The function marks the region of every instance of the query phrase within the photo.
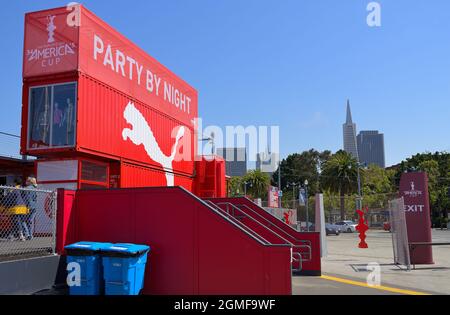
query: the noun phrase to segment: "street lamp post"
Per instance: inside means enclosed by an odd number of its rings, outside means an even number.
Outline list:
[[[293,193],[293,198],[292,196],[293,200],[293,208],[295,208],[295,191],[296,183],[293,183],[292,185]]]
[[[296,183],[289,183],[288,182],[287,187],[292,186],[293,192],[293,210],[295,207],[295,200],[296,202],[295,193],[295,187],[300,184]]]
[[[365,167],[367,165],[364,163],[359,163],[358,161],[357,168],[357,177],[358,193],[358,197],[357,208],[358,210],[362,210],[362,194],[361,185],[360,172],[360,168],[361,166]]]
[[[280,193],[281,189],[281,162],[279,159],[278,164],[278,193]],[[282,204],[280,195],[278,195],[278,207],[281,208],[282,208]]]
[[[305,191],[305,197],[306,215],[306,224],[307,230],[309,233],[309,217],[308,200],[308,180],[306,180],[304,181]]]
[[[201,137],[200,141],[206,141],[210,143],[211,145],[211,154],[214,155],[215,155],[215,150],[214,137],[214,133],[211,133],[211,136],[202,138]]]
[[[357,172],[357,176],[358,192],[358,198],[357,209],[360,210],[361,210],[361,189],[360,172],[360,166],[358,163]]]

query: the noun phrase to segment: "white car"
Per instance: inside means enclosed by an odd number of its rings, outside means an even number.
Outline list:
[[[348,220],[343,220],[345,221],[339,221],[334,224],[340,227],[340,231],[345,233],[353,233],[357,230],[356,229],[357,224],[352,221]]]

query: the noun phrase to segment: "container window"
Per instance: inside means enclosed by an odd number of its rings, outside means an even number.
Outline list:
[[[75,138],[74,130],[75,122],[75,84],[65,84],[63,85],[58,85],[53,87],[53,117],[52,124],[53,122],[52,137],[52,146],[74,146]]]
[[[51,87],[40,87],[38,88],[32,88],[30,91],[30,144],[31,149],[32,148],[50,147],[50,132],[51,110]]]
[[[108,167],[105,165],[94,163],[87,161],[82,161],[81,180],[85,181],[101,183],[107,183],[107,171]]]
[[[30,131],[29,148],[35,148],[62,147],[73,147],[75,144],[75,127],[76,105],[76,83],[50,85],[42,87],[30,88],[30,112],[29,121]]]
[[[40,182],[57,181],[73,181],[78,179],[78,160],[63,160],[59,161],[37,161],[37,177]]]

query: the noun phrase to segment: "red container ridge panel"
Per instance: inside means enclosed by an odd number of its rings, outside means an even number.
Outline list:
[[[312,275],[316,276],[321,274],[320,237],[320,232],[299,232],[283,222],[247,198],[239,197],[234,198],[220,198],[208,199],[216,204],[225,203],[231,203],[240,209],[255,220],[266,226],[288,241],[295,245],[303,245],[302,241],[306,241],[311,244],[311,259],[308,261],[303,261],[301,274],[308,275]],[[294,248],[294,252],[299,251],[303,253],[305,252],[305,248]],[[293,267],[297,268],[298,266],[295,262]]]
[[[194,184],[195,189],[194,193],[201,198],[226,197],[225,165],[225,161],[219,156],[214,156],[214,158],[212,159],[206,157],[202,157],[200,161],[196,162],[196,174]]]
[[[194,133],[192,127],[183,125],[179,122],[147,105],[137,101],[131,101],[128,96],[99,82],[85,75],[80,75],[78,83],[78,112],[77,143],[79,150],[93,153],[97,152],[146,164],[154,167],[192,176],[194,168]],[[130,122],[137,121],[134,126]]]
[[[66,192],[62,190],[58,191],[59,204],[58,213],[67,212],[59,222],[58,235],[66,235],[65,243],[87,240],[105,242],[129,242],[149,245],[152,249],[146,266],[144,294],[177,294],[190,295],[195,294],[206,295],[215,294],[238,295],[287,295],[292,293],[290,246],[269,246],[262,243],[231,222],[218,211],[210,207],[190,193],[178,187],[154,187],[144,188],[109,190],[77,191],[75,201],[64,197]],[[64,200],[69,200],[66,207]]]
[[[120,173],[120,187],[123,188],[141,187],[162,186],[166,186],[165,172],[158,170],[137,165],[130,164],[126,163],[122,163]],[[181,186],[187,190],[192,192],[192,178],[185,176],[174,174],[174,186]]]

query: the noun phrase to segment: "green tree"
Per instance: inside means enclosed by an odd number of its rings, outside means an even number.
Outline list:
[[[243,193],[243,178],[239,176],[233,176],[235,177],[231,177],[229,182],[228,189],[228,196],[233,197],[241,196]]]
[[[376,165],[373,164],[364,170],[362,177],[363,205],[368,207],[372,209],[381,208],[387,208],[388,204],[387,202],[394,192],[396,187],[393,184],[393,176],[395,175],[395,171],[391,170],[387,170]]]
[[[247,194],[252,196],[254,198],[259,198],[263,199],[267,196],[268,190],[270,183],[270,178],[267,174],[262,172],[259,170],[251,170],[243,177],[243,181],[249,183],[247,187]]]
[[[438,185],[439,173],[439,165],[437,161],[433,160],[429,159],[431,160],[425,160],[419,163],[417,170],[422,171],[427,173],[428,179],[428,187],[429,191],[430,203],[435,206],[438,199],[439,189]]]
[[[345,219],[345,195],[351,194],[357,190],[357,179],[358,165],[357,160],[348,153],[344,151],[340,150],[329,159],[323,166],[323,170],[321,174],[321,182],[323,187],[331,192],[340,194],[340,205],[341,219]]]
[[[293,189],[287,187],[289,183],[298,183],[303,184],[305,180],[308,180],[309,192],[314,193],[320,191],[320,186],[319,175],[324,163],[331,157],[331,151],[326,151],[320,152],[314,149],[309,149],[311,150],[299,153],[290,154],[286,159],[281,160],[281,186],[284,193],[289,193]],[[272,185],[278,186],[278,168],[272,177]]]
[[[398,187],[401,176],[401,174],[405,172],[424,171],[428,173],[429,183],[430,205],[432,214],[434,218],[441,217],[439,216],[447,217],[450,206],[450,199],[448,194],[448,190],[450,186],[450,153],[446,152],[437,152],[433,153],[427,152],[423,153],[417,154],[403,161],[395,168],[396,172],[395,181],[396,186]]]

